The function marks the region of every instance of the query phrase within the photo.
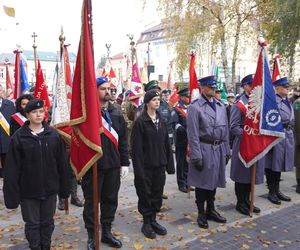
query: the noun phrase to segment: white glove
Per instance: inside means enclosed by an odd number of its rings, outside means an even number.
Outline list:
[[[121,169],[120,175],[122,179],[126,177],[128,175],[129,171],[129,167],[127,166],[122,166]]]

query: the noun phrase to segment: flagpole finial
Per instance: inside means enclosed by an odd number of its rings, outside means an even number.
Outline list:
[[[111,58],[110,57],[110,52],[111,44],[110,43],[106,43],[105,45],[107,50],[107,59]]]
[[[5,64],[10,64],[9,61],[9,60],[6,56],[5,60]]]
[[[61,26],[61,33],[59,37],[59,41],[61,42],[62,45],[64,43],[65,39],[63,28],[63,26]]]
[[[267,46],[267,42],[264,38],[262,34],[261,34],[259,38],[258,39],[258,44],[263,47],[266,46]]]

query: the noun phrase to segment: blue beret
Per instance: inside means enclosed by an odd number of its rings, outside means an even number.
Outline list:
[[[103,84],[104,83],[108,82],[110,80],[106,77],[98,77],[96,80],[97,87]]]
[[[44,107],[44,101],[40,99],[33,99],[29,101],[26,106],[24,110],[25,113],[28,113],[34,110],[39,109]]]
[[[253,81],[253,76],[255,75],[252,74],[250,74],[246,76],[242,79],[241,84],[242,87],[247,84],[250,85],[251,85]]]
[[[288,86],[289,85],[289,81],[288,81],[287,77],[282,77],[284,78],[281,78],[277,80],[274,82],[273,83],[273,84],[275,87],[280,86]]]
[[[217,81],[215,76],[213,75],[211,76],[209,76],[199,79],[198,82],[201,86],[207,86],[213,88],[217,88]]]

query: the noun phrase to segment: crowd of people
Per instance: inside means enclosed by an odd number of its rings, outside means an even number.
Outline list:
[[[228,92],[226,102],[220,98],[223,90],[219,90],[215,76],[208,76],[198,80],[201,93],[199,97],[190,103],[189,84],[184,82],[177,83],[179,100],[175,105],[169,102],[171,91],[167,89],[161,90],[158,81],[152,80],[144,86],[144,95],[142,104],[138,106],[132,103],[128,91],[117,95],[117,90],[111,87],[108,77],[98,77],[96,81],[101,108],[102,122],[107,129],[100,133],[103,155],[98,161],[98,185],[100,204],[101,241],[115,248],[122,248],[122,242],[114,236],[111,230],[118,205],[118,194],[122,179],[128,174],[131,158],[134,175],[134,183],[138,200],[138,210],[144,219],[140,230],[146,238],[154,239],[158,235],[167,235],[167,229],[158,223],[156,216],[161,208],[167,174],[176,174],[178,190],[184,193],[195,191],[195,201],[198,212],[197,222],[200,228],[209,228],[208,219],[225,224],[227,220],[215,208],[216,188],[226,188],[225,168],[230,166],[230,178],[235,182],[236,209],[240,214],[250,215],[250,204],[251,168],[246,168],[239,158],[240,143],[245,117],[245,112],[249,99],[253,75],[248,75],[241,80],[242,93],[237,96]],[[54,216],[58,200],[58,208],[63,210],[65,205],[64,199],[71,195],[71,203],[77,206],[83,206],[83,221],[88,234],[87,249],[95,249],[93,206],[93,169],[89,169],[80,181],[84,197],[84,202],[77,197],[77,181],[69,162],[69,144],[45,121],[44,102],[27,94],[20,96],[14,103],[4,98],[4,89],[0,85],[0,137],[1,175],[4,179],[3,191],[5,204],[8,209],[15,209],[20,205],[23,219],[25,223],[25,234],[31,249],[51,249],[51,238],[54,228]],[[300,193],[300,87],[294,89],[292,98],[288,99],[289,89],[289,80],[284,77],[272,83],[275,89],[277,102],[285,132],[285,139],[275,146],[265,157],[258,161],[255,181],[256,185],[263,183],[265,175],[269,191],[268,198],[270,202],[278,205],[292,200],[280,191],[281,172],[292,171],[296,165],[297,193]],[[253,213],[260,213],[260,208],[254,206]]]

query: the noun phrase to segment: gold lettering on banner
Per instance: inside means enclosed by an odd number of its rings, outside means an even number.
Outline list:
[[[79,146],[78,136],[77,138],[78,134],[73,130],[72,137],[73,141],[78,148]]]

